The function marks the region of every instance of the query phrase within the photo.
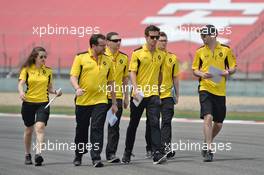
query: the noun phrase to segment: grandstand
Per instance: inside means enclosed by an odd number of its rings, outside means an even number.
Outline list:
[[[264,35],[264,4],[263,0],[246,1],[242,0],[158,0],[153,3],[150,1],[144,1],[140,4],[131,0],[124,2],[120,0],[115,1],[114,5],[109,1],[96,1],[91,4],[86,1],[80,0],[75,0],[74,3],[67,1],[56,1],[48,0],[40,4],[36,1],[30,0],[25,3],[22,1],[18,1],[15,6],[7,1],[3,2],[0,8],[0,17],[1,21],[0,30],[0,71],[2,76],[15,76],[20,65],[34,46],[39,45],[43,46],[48,50],[49,56],[47,64],[55,69],[55,73],[60,75],[67,74],[70,66],[76,53],[87,50],[90,34],[98,32],[105,33],[111,31],[116,31],[120,33],[123,38],[122,45],[122,50],[130,55],[133,49],[139,46],[144,40],[144,35],[143,31],[146,25],[151,24],[156,24],[163,30],[168,33],[170,41],[169,46],[169,50],[177,54],[181,62],[182,78],[185,79],[193,78],[190,71],[190,65],[194,55],[195,50],[202,44],[198,34],[184,31],[179,31],[179,27],[199,27],[211,23],[218,27],[227,28],[231,28],[231,34],[224,33],[219,35],[219,40],[232,47],[237,57],[239,72],[235,77],[237,79],[246,79],[251,78],[264,79],[264,51],[263,47]],[[87,32],[84,34],[84,27]]]

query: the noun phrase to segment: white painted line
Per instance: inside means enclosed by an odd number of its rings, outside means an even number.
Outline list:
[[[264,121],[257,121],[239,120],[226,120],[225,119],[224,124],[241,124],[252,125],[250,124],[257,125],[264,125]],[[178,118],[174,118],[173,117],[172,122],[185,123],[201,123],[204,121],[200,119],[196,119]],[[71,119],[75,119],[75,117],[76,116],[72,115],[56,114],[52,114],[51,113],[50,118],[62,118]],[[2,113],[1,113],[0,112],[0,117],[21,117],[21,114]],[[124,117],[124,116],[120,119],[124,121],[129,121],[129,117]],[[146,121],[146,118],[142,116],[141,121]]]

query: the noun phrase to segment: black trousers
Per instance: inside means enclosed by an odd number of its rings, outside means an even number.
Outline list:
[[[171,123],[174,113],[174,103],[173,98],[163,98],[165,99],[161,99],[161,114],[162,118],[161,129],[161,139],[162,149],[165,149],[169,147],[171,143],[172,130]],[[146,126],[145,139],[147,144],[146,146],[146,150],[149,151],[153,150],[152,149],[151,140],[151,133],[150,131],[151,129],[148,118],[147,117]]]
[[[160,100],[159,96],[151,96],[143,99],[141,103],[140,103],[138,107],[135,106],[133,102],[133,98],[131,98],[130,109],[131,107],[130,120],[129,125],[127,129],[125,145],[125,151],[131,153],[134,145],[137,128],[140,121],[140,119],[145,108],[146,108],[147,117],[149,122],[150,128],[150,134],[152,149],[154,152],[159,151],[161,151],[161,140],[160,125],[159,121],[160,115],[159,116],[160,110]]]
[[[84,154],[88,152],[90,150],[91,157],[93,161],[96,160],[101,160],[100,154],[101,154],[103,146],[104,125],[106,116],[107,108],[107,104],[98,104],[96,105],[86,106],[82,106],[76,105],[75,113],[76,115],[76,131],[75,140],[76,148],[75,153],[78,154]],[[91,121],[90,134],[90,142],[92,143],[88,143],[88,131],[90,123]]]
[[[108,123],[108,135],[107,139],[106,154],[106,158],[108,158],[112,155],[114,155],[116,154],[119,141],[120,134],[119,132],[120,128],[119,127],[120,121],[122,114],[123,109],[122,104],[122,99],[117,99],[117,104],[118,110],[116,114],[116,115],[118,119],[114,125],[112,126],[111,127]],[[112,104],[112,100],[109,99],[108,102],[108,111],[111,108]]]

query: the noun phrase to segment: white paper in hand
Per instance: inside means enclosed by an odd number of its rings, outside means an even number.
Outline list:
[[[44,108],[45,109],[50,106],[50,104],[59,96],[57,95],[55,96],[54,96]],[[61,89],[60,87],[58,90],[56,90],[58,94],[61,90]]]
[[[222,80],[222,76],[220,75],[222,72],[223,71],[213,66],[210,66],[209,69],[209,73],[213,75],[213,78],[211,78],[213,82],[218,83]]]
[[[174,85],[171,90],[171,94],[174,102],[175,105],[177,101],[176,93],[176,89]]]
[[[137,108],[141,102],[142,101],[144,97],[144,93],[141,91],[139,91],[138,96],[138,100],[137,102],[134,98],[133,101],[133,102]]]
[[[112,113],[112,108],[110,108],[107,113],[106,118],[107,121],[111,127],[115,124],[118,119],[115,114]]]

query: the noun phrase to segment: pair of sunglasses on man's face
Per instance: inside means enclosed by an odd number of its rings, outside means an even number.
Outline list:
[[[121,42],[121,39],[110,39],[109,41],[117,43],[117,42]]]
[[[159,35],[149,35],[150,39],[154,40],[155,39],[157,40],[161,37]]]

